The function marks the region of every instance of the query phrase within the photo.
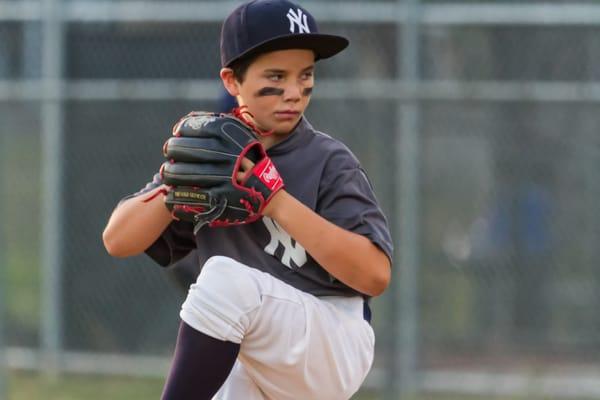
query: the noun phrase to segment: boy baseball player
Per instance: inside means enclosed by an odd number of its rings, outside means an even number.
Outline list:
[[[110,255],[123,257],[146,253],[162,266],[170,265],[196,249],[202,270],[189,292],[180,313],[182,319],[171,369],[163,391],[163,399],[234,399],[321,400],[348,399],[359,389],[373,362],[374,338],[367,299],[382,294],[390,282],[392,243],[386,221],[363,169],[348,148],[331,137],[314,129],[304,116],[314,85],[315,62],[335,55],[349,44],[344,37],[319,33],[314,19],[306,9],[286,0],[254,0],[239,6],[225,19],[221,34],[221,78],[227,91],[236,98],[247,121],[260,132],[259,139],[284,184],[269,197],[260,219],[248,224],[224,227],[202,227],[195,235],[189,223],[175,219],[165,205],[165,194],[168,190],[158,173],[145,188],[120,202],[112,214],[103,235],[105,245]],[[255,166],[246,158],[238,175],[240,179]]]

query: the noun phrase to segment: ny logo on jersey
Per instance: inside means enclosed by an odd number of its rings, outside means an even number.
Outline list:
[[[292,260],[296,268],[302,267],[307,261],[307,254],[304,248],[299,243],[295,242],[285,230],[273,220],[267,217],[263,217],[262,220],[269,232],[271,237],[270,241],[264,250],[267,253],[274,256],[277,249],[280,245],[283,246],[283,254],[280,261],[289,268],[293,270]]]
[[[287,17],[290,22],[290,32],[295,33],[296,25],[298,28],[298,33],[310,33],[310,29],[309,29],[307,20],[307,16],[302,10],[298,8],[296,13],[291,7],[287,13]]]

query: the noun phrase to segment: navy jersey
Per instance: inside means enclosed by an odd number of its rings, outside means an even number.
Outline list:
[[[359,162],[347,147],[337,140],[314,129],[304,116],[294,131],[285,140],[266,150],[285,182],[285,190],[305,205],[326,219],[342,228],[365,236],[385,252],[391,261],[392,255],[392,243],[386,219],[379,206],[367,177]],[[200,265],[212,256],[219,255],[230,257],[242,263],[270,274],[298,289],[319,296],[353,296],[359,293],[331,276],[293,239],[272,219],[265,217],[247,225],[211,228],[205,225],[194,237],[191,222],[173,221],[146,253],[161,265],[166,266],[178,261],[196,247]],[[155,175],[154,180],[134,196],[150,191],[161,184],[159,175]]]

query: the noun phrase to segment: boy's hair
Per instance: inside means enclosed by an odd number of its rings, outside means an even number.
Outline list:
[[[252,55],[243,57],[235,61],[231,64],[229,68],[231,68],[233,72],[234,77],[240,84],[244,82],[246,75],[247,71],[250,66],[255,60],[257,57],[257,55]]]

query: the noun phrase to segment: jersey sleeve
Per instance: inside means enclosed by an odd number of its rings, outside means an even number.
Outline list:
[[[172,221],[158,239],[149,247],[144,252],[160,265],[165,267],[173,264],[184,257],[191,251],[196,248],[195,238],[193,234],[193,223],[184,221]],[[122,199],[119,204],[128,199],[146,194],[162,184],[161,179],[159,174],[155,174],[152,180],[143,188],[137,192],[127,196]]]
[[[171,265],[180,260],[196,248],[196,243],[193,234],[193,223],[182,221],[173,221],[165,230],[161,235],[145,252],[151,258],[160,265],[164,267]]]
[[[339,154],[327,163],[322,177],[316,210],[318,214],[340,227],[366,237],[383,250],[391,262],[393,254],[393,248],[391,236],[386,218],[378,203],[371,184],[365,172],[357,161],[350,155]]]
[[[162,180],[159,173],[156,173],[153,177],[151,181],[146,184],[142,189],[132,194],[126,196],[120,200],[119,204],[120,204],[126,200],[135,197],[145,194],[162,185]]]

